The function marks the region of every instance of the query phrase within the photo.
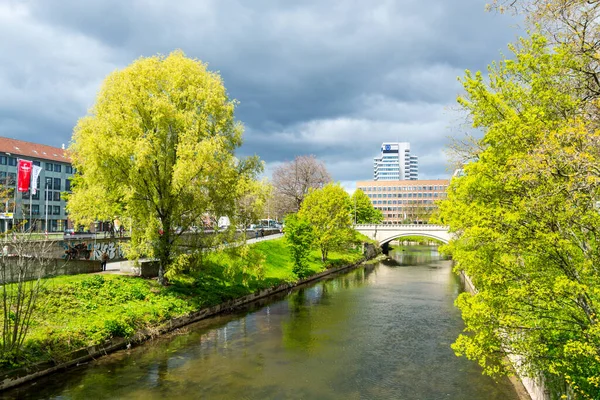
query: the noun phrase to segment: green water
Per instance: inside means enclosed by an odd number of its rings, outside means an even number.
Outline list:
[[[41,379],[34,384],[4,393],[5,398],[91,399],[441,399],[518,399],[508,380],[497,382],[482,375],[475,363],[455,357],[449,346],[461,330],[462,322],[453,302],[460,290],[460,284],[451,271],[450,261],[440,259],[435,249],[424,247],[392,251],[389,259],[376,265],[361,268],[269,300],[237,313],[218,317],[189,326],[185,330],[126,351],[116,353],[79,367]]]

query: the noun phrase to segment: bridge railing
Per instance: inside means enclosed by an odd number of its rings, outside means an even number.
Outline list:
[[[448,230],[448,226],[437,225],[427,224],[398,224],[394,225],[388,224],[358,224],[353,227],[358,230],[363,229],[380,229],[409,230]]]

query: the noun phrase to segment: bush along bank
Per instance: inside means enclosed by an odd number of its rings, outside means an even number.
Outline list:
[[[315,251],[310,254],[308,265],[310,272],[307,278],[299,280],[292,271],[293,265],[288,247],[284,240],[278,239],[202,255],[202,260],[180,260],[179,269],[174,268],[168,287],[159,286],[156,281],[134,277],[111,275],[82,275],[51,278],[45,281],[38,302],[38,308],[31,322],[24,348],[19,354],[5,354],[0,361],[0,389],[6,389],[47,374],[167,332],[201,319],[239,306],[355,265],[377,254],[377,247],[370,243],[332,252],[327,262],[322,264],[320,253]],[[190,263],[197,263],[197,268],[189,267]]]

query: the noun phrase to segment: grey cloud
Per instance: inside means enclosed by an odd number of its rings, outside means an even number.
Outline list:
[[[138,57],[169,52],[177,48],[208,63],[211,69],[220,71],[231,96],[241,101],[236,116],[248,127],[240,154],[259,154],[267,163],[267,175],[272,166],[301,154],[314,154],[326,161],[336,180],[348,181],[371,178],[372,160],[383,140],[410,140],[413,149],[421,158],[421,176],[447,175],[441,153],[452,117],[446,114],[460,88],[455,78],[465,69],[483,69],[516,34],[510,27],[515,22],[508,17],[486,13],[478,0],[384,1],[345,0],[290,2],[267,0],[142,1],[94,0],[31,0],[0,5],[0,36],[16,38],[0,44],[0,90],[4,95],[0,102],[0,135],[19,136],[49,144],[68,142],[74,125],[92,103],[101,81],[112,70],[123,67]]]

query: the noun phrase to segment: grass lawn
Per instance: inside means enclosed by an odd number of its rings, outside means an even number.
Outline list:
[[[10,357],[0,358],[0,368],[4,370],[28,363],[52,359],[59,361],[69,352],[87,346],[99,344],[112,337],[130,337],[139,329],[155,326],[172,318],[286,282],[292,282],[297,280],[292,271],[292,264],[289,252],[283,239],[258,242],[241,251],[225,250],[206,255],[202,261],[202,266],[186,274],[180,274],[170,280],[170,286],[162,287],[156,281],[134,277],[104,274],[65,276],[46,279],[38,303],[38,309],[31,323],[25,350],[17,359]],[[322,264],[318,250],[312,253],[310,259],[310,268],[313,273],[318,273],[328,267],[354,263],[363,258],[359,250],[349,250],[344,252],[331,252],[326,266]]]

